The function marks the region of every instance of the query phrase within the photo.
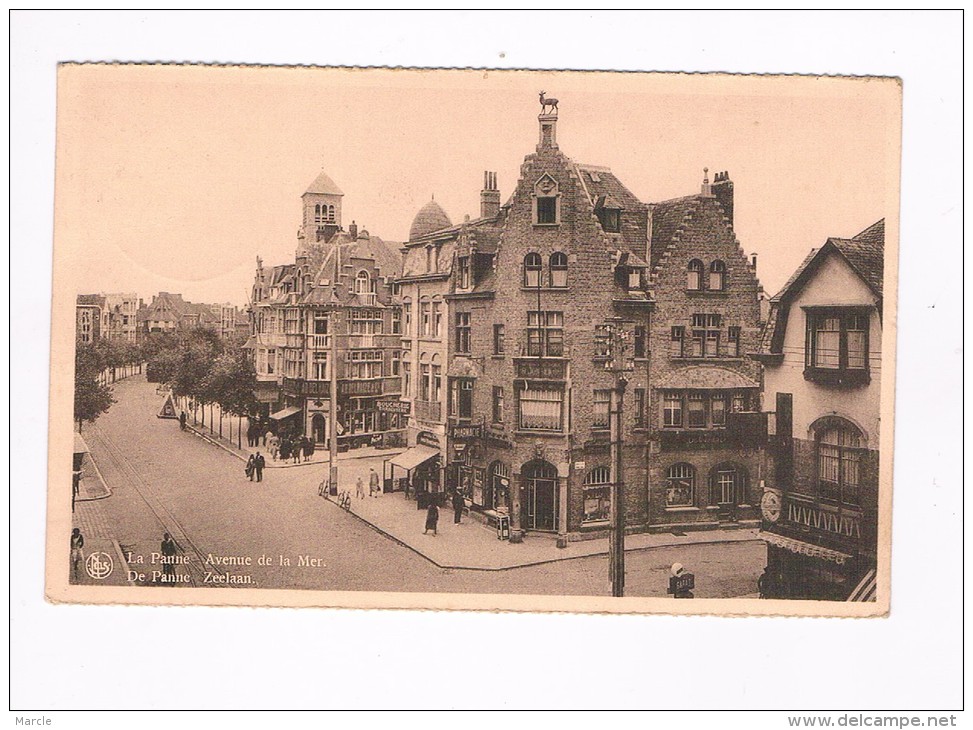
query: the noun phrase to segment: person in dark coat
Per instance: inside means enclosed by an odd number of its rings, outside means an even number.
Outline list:
[[[432,530],[433,536],[437,536],[437,528],[439,516],[439,511],[437,506],[431,502],[428,507],[426,514],[424,534],[428,534],[428,530]]]
[[[73,528],[70,540],[71,562],[72,573],[74,578],[79,577],[81,565],[83,561],[83,554],[84,538],[79,528]]]
[[[174,576],[174,560],[177,550],[176,543],[168,532],[165,532],[163,538],[161,545],[161,553],[163,557],[163,582],[167,582],[171,585],[175,585],[175,581],[169,579]]]
[[[187,415],[185,411],[181,411],[179,417],[180,428],[184,431],[186,429],[187,419]]]
[[[295,438],[292,449],[292,463],[296,464],[300,463],[303,446],[303,437]]]
[[[257,477],[256,481],[261,483],[262,479],[262,474],[265,467],[265,459],[263,455],[258,451],[256,454],[254,461],[254,469]]]
[[[462,494],[458,490],[454,490],[452,498],[452,504],[454,512],[454,524],[460,524],[463,511],[465,507],[465,500]]]
[[[306,462],[310,461],[311,456],[313,453],[313,443],[309,437],[304,437],[303,442],[303,449],[304,461]]]
[[[245,469],[245,473],[251,482],[254,480],[255,462],[255,455],[251,454],[248,459],[246,465]]]

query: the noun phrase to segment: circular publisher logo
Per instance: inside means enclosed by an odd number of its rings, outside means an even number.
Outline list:
[[[89,576],[96,580],[102,580],[108,577],[112,573],[113,567],[113,561],[110,555],[104,552],[92,552],[87,558],[85,562],[85,568]]]

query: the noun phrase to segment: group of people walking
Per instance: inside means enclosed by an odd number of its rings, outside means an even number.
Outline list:
[[[430,530],[435,537],[438,533],[439,508],[435,503],[431,501],[426,512],[424,534],[428,534]],[[463,512],[466,506],[465,499],[459,490],[453,490],[451,494],[450,501],[454,515],[454,524],[460,524]]]
[[[292,437],[286,435],[281,437],[271,434],[267,441],[268,447],[274,461],[285,461],[290,460],[294,463],[309,462],[315,451],[315,445],[312,439],[306,436]]]
[[[265,457],[258,451],[250,455],[246,463],[245,472],[250,481],[254,481],[256,476],[256,482],[262,482],[263,471],[266,465]]]

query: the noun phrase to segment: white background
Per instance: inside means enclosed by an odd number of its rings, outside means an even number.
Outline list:
[[[612,708],[888,711],[958,710],[962,692],[961,255],[962,176],[961,133],[962,14],[953,13],[501,13],[62,13],[14,12],[11,17],[11,451],[11,707],[33,717],[45,711],[64,727],[62,709],[249,708]],[[55,606],[43,602],[46,441],[54,151],[55,63],[69,60],[562,68],[877,75],[902,76],[905,89],[891,617],[873,620],[694,618],[296,610]],[[719,719],[732,725],[788,727],[784,713]],[[139,717],[141,727],[220,719]],[[131,726],[131,717],[98,717],[98,727]],[[95,724],[95,716],[73,717],[70,726]],[[248,716],[236,724],[277,722]]]

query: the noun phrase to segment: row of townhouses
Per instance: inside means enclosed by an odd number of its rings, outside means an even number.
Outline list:
[[[100,294],[78,295],[76,305],[76,335],[82,342],[91,343],[100,339],[121,340],[133,343],[139,342],[150,333],[174,332],[199,327],[211,330],[226,339],[235,334],[248,334],[250,326],[246,312],[231,303],[215,304],[198,304],[184,300],[181,294],[161,292],[147,304],[135,294]]]
[[[541,114],[536,149],[524,159],[515,189],[503,204],[495,173],[484,172],[479,217],[454,224],[434,199],[416,214],[406,243],[391,243],[341,221],[342,192],[323,172],[305,192],[295,262],[268,268],[258,258],[252,296],[250,340],[266,415],[283,429],[307,434],[323,445],[330,437],[330,379],[337,378],[336,436],[340,451],[370,445],[405,447],[387,464],[385,489],[428,495],[459,489],[473,514],[488,523],[508,514],[514,541],[533,531],[556,533],[562,542],[604,535],[610,525],[612,476],[609,457],[609,403],[615,375],[607,370],[606,327],[620,321],[628,336],[622,455],[625,523],[630,531],[760,527],[768,545],[768,591],[795,597],[844,598],[874,575],[878,484],[878,395],[881,355],[881,291],[884,233],[882,221],[852,239],[832,239],[811,254],[781,293],[767,301],[756,275],[756,257],[748,258],[734,235],[734,185],[726,172],[704,177],[699,193],[652,204],[640,201],[607,167],[574,162],[557,145],[557,114]]]

